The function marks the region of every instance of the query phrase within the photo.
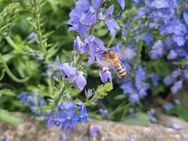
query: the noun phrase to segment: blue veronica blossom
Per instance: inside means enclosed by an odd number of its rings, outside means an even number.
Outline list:
[[[152,60],[153,58],[154,60],[159,58],[162,57],[162,56],[164,52],[164,45],[160,39],[159,41],[158,41],[152,46],[152,50],[151,51],[150,50],[148,54]]]
[[[112,82],[112,76],[110,71],[101,71],[99,74],[100,77],[102,82],[104,83],[109,82],[113,83]]]
[[[129,136],[127,137],[126,137],[125,141],[136,141],[132,138],[134,137]]]
[[[183,129],[183,126],[179,124],[175,123],[174,122],[171,126],[171,128],[176,129],[174,130],[178,130],[178,131]]]
[[[156,116],[155,118],[156,113],[155,109],[151,108],[147,113],[147,114],[149,118],[150,122],[155,123],[157,122]]]
[[[76,7],[71,11],[69,15],[70,19],[68,22],[69,26],[70,24],[71,26],[69,29],[69,31],[74,31],[78,32],[81,37],[83,37],[87,35],[92,25],[96,24],[98,15],[98,11],[103,2],[103,0],[78,0],[76,3]]]
[[[178,56],[178,55],[174,50],[170,50],[170,51],[167,57],[168,60],[173,60],[177,58]]]
[[[118,2],[122,9],[126,8],[125,7],[125,0],[118,0]]]
[[[89,58],[88,64],[89,62],[89,64],[93,64],[97,58],[99,55],[100,57],[100,54],[106,50],[107,50],[104,46],[104,45],[103,41],[96,37],[92,35],[89,35],[86,39],[85,37],[84,43],[84,47],[83,47],[86,52],[87,53],[88,53],[90,57]]]
[[[112,15],[114,10],[114,5],[111,5],[106,11],[104,14],[104,17],[105,23],[112,36],[115,37],[116,33],[116,30],[119,30],[120,28],[118,24],[115,19],[114,19]]]
[[[163,108],[168,111],[172,110],[174,107],[175,106],[171,103],[168,103],[164,105]]]
[[[152,79],[154,86],[157,86],[158,85],[160,80],[161,80],[160,76],[156,74],[151,74],[150,77]]]
[[[99,110],[100,115],[104,118],[109,118],[109,114],[107,109],[101,108]]]
[[[184,11],[183,13],[183,17],[184,21],[188,27],[188,11]]]
[[[100,131],[98,127],[94,126],[91,125],[89,128],[89,135],[92,137],[97,137],[99,135]]]
[[[9,141],[9,138],[7,134],[5,134],[2,139],[2,141]]]
[[[73,104],[72,102],[68,101],[66,102],[65,102],[61,105],[57,105],[55,110],[50,112],[50,113],[45,116],[45,117],[47,121],[47,126],[49,127],[56,126],[60,127],[67,132],[69,132],[73,129],[75,129],[78,123],[83,123],[88,121],[88,118],[87,111],[83,103],[81,103]]]
[[[183,83],[180,79],[180,81],[175,82],[171,88],[171,90],[173,94],[177,93],[178,91],[182,89],[183,85]]]
[[[61,135],[59,139],[59,141],[67,141],[67,137],[65,135]]]
[[[94,93],[94,90],[92,89],[88,89],[85,93],[87,98],[89,99]]]
[[[53,77],[53,74],[59,72],[59,75],[66,78],[70,83],[73,82],[74,82],[75,85],[77,89],[79,89],[81,91],[83,90],[86,84],[87,83],[85,78],[83,72],[76,70],[78,69],[74,67],[67,63],[62,63],[58,61],[56,62],[55,62],[49,66],[49,69],[48,71],[49,73],[52,69],[52,74],[51,74]]]
[[[142,66],[138,66],[136,70],[134,85],[133,86],[133,81],[127,80],[129,81],[126,81],[120,86],[124,93],[127,94],[127,93],[130,94],[129,99],[129,101],[133,103],[138,102],[140,98],[146,96],[147,92],[147,91],[150,87],[149,83],[146,83],[145,81],[148,77],[146,73],[145,72],[145,71]]]
[[[33,93],[33,95],[28,95],[28,93],[26,92],[21,92],[18,96],[19,99],[24,103],[28,104],[30,106],[30,110],[35,114],[39,116],[41,116],[41,108],[45,105],[45,101],[44,100],[41,96],[37,95],[37,93]]]
[[[74,47],[75,51],[76,51],[80,54],[88,53],[87,54],[89,55],[89,59],[88,63],[91,64],[93,64],[97,58],[99,55],[100,57],[100,54],[106,50],[108,49],[106,48],[105,47],[103,41],[96,37],[92,35],[88,35],[84,40],[83,42],[79,37],[77,37],[74,42]]]

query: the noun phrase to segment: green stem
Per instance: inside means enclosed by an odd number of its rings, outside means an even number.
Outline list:
[[[39,43],[41,47],[42,51],[44,54],[45,56],[46,54],[46,46],[44,42],[43,41],[42,28],[41,30],[40,16],[41,10],[40,3],[39,3],[35,0],[33,0],[34,8],[34,12],[33,10],[35,17],[36,29],[35,29],[38,35]]]
[[[5,70],[3,68],[2,73],[0,76],[0,81],[4,78],[5,72]]]
[[[25,79],[20,79],[15,76],[10,70],[8,66],[4,61],[1,53],[0,56],[0,60],[2,64],[5,71],[11,79],[18,83],[26,83],[24,82],[28,81],[29,77],[23,78]]]
[[[76,66],[80,65],[84,57],[84,55],[82,53],[78,58],[76,62]]]
[[[66,89],[66,83],[65,81],[64,85],[60,91],[56,99],[55,100],[55,105],[54,106],[58,105],[61,101],[61,97],[63,96]]]
[[[113,42],[115,38],[113,37],[112,37],[109,42],[107,46],[107,48],[109,48]]]

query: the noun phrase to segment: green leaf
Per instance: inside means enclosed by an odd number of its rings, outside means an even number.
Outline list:
[[[15,96],[16,94],[11,90],[7,89],[3,89],[1,90],[0,91],[0,97],[4,95],[9,96]]]
[[[15,116],[9,112],[3,109],[0,109],[0,120],[1,120],[8,123],[16,125],[20,124],[24,121],[23,120]]]
[[[113,89],[113,87],[112,83],[106,83],[103,85],[98,86],[97,90],[95,91],[94,96],[96,99],[103,99],[108,93],[109,92]]]
[[[106,95],[107,97],[108,92],[110,92],[113,88],[113,87],[112,83],[107,83],[103,84],[97,87],[96,91],[94,93],[93,97],[89,100],[86,102],[87,107],[88,106],[92,106],[96,105],[95,101],[101,99],[103,99]]]
[[[174,107],[173,110],[172,109],[169,113],[173,115],[175,115],[181,118],[182,119],[186,120],[187,122],[188,120],[188,116],[187,107],[186,107],[182,105],[178,105]]]
[[[137,113],[133,115],[129,116],[125,119],[125,121],[127,124],[140,125],[144,126],[145,125],[149,125],[150,121],[149,122],[149,118],[146,114],[139,112],[141,113]]]

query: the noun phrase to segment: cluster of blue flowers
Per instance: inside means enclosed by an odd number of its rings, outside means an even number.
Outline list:
[[[115,31],[120,29],[120,27],[113,16],[114,6],[114,5],[109,6],[106,10],[103,6],[104,1],[102,0],[78,0],[75,7],[71,12],[69,16],[70,16],[70,21],[69,19],[68,23],[70,26],[69,30],[71,31],[75,31],[80,35],[75,39],[74,44],[74,50],[78,52],[78,54],[88,54],[89,56],[88,64],[92,64],[97,61],[99,65],[103,67],[106,65],[101,61],[102,53],[107,49],[104,45],[103,41],[97,37],[93,35],[92,36],[93,28],[94,30],[96,24],[100,21],[104,21],[105,24],[107,28],[110,32],[113,37],[115,37],[116,33],[117,32]],[[112,82],[112,78],[111,73],[110,71],[101,71],[99,74],[100,77],[102,82],[105,83],[109,81]],[[119,1],[121,6],[124,7],[124,1]]]
[[[30,95],[26,92],[21,92],[18,96],[18,97],[23,103],[28,104],[31,111],[33,113],[38,116],[42,116],[42,112],[41,110],[42,108],[45,104],[45,100],[40,96],[39,96],[37,92],[33,92],[33,95]]]
[[[129,29],[132,33],[134,38],[129,40],[128,44],[125,49],[121,43],[118,43],[113,49],[120,54],[120,59],[123,60],[125,66],[127,71],[129,72],[127,78],[123,81],[120,82],[122,90],[126,93],[130,94],[129,101],[134,103],[147,94],[148,90],[152,87],[149,84],[149,80],[153,80],[153,85],[156,86],[161,83],[171,87],[171,92],[174,94],[183,88],[183,83],[188,81],[187,77],[188,75],[188,50],[187,46],[188,42],[188,11],[186,10],[188,6],[188,2],[173,0],[142,0],[137,3],[137,13],[132,17],[125,21],[124,29],[122,29],[122,38],[128,34],[127,31],[130,27],[131,24],[130,21],[140,21],[140,29]],[[141,39],[144,43],[143,48],[147,47],[150,49],[144,49],[149,58],[154,61],[160,59],[164,59],[171,67],[172,72],[165,77],[158,74],[155,71],[149,74],[147,72],[147,67],[149,66],[142,65],[142,59],[137,57],[141,52],[137,52],[138,48],[137,45]],[[124,5],[124,1],[119,1],[122,7]],[[134,65],[136,61],[136,68]],[[143,62],[146,61],[148,60],[143,60]],[[134,75],[131,73],[134,72]]]
[[[47,126],[49,127],[56,126],[60,127],[67,132],[69,132],[73,129],[75,129],[78,123],[83,123],[88,121],[89,120],[86,108],[83,103],[79,102],[76,104],[74,104],[70,101],[66,101],[68,102],[63,102],[63,104],[59,105],[56,106],[55,110],[51,111],[50,113],[45,115],[45,117],[47,120]]]
[[[59,61],[58,61],[54,62],[55,63],[49,65],[49,68],[47,73],[49,73],[47,74],[53,78],[51,79],[56,79],[54,78],[59,77],[66,78],[67,80],[70,84],[74,84],[77,89],[81,91],[83,90],[87,82],[84,76],[84,73],[80,71],[76,70],[78,69],[74,67],[68,63],[63,63]]]

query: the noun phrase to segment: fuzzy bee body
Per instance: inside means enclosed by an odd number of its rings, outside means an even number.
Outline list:
[[[126,72],[124,67],[123,67],[121,62],[118,57],[118,55],[114,52],[110,50],[108,50],[104,52],[103,55],[104,60],[110,65],[108,66],[112,66],[116,72],[117,74],[120,78],[124,78],[126,76]]]

